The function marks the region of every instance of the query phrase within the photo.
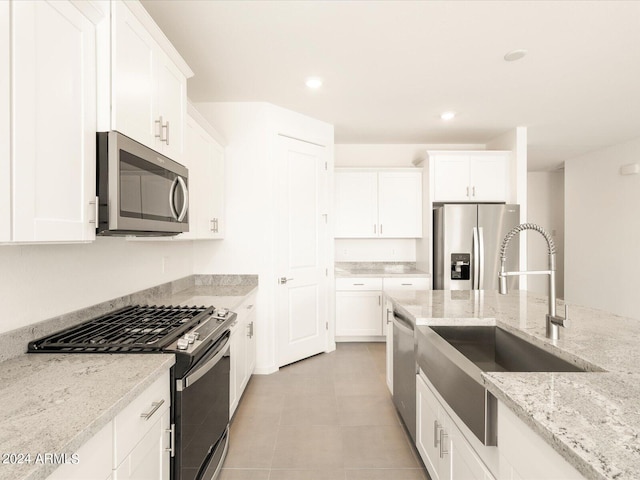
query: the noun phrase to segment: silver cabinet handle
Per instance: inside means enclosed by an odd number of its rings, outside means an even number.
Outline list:
[[[167,121],[165,125],[162,127],[165,128],[166,133],[164,141],[166,142],[166,145],[169,145],[169,132],[170,130],[169,125],[169,121]]]
[[[186,183],[182,177],[177,177],[178,182],[183,192],[183,198],[184,196],[183,205],[181,211],[177,219],[179,223],[182,222],[187,214],[189,203],[189,194]]]
[[[440,458],[444,458],[444,455],[448,455],[449,453],[448,449],[446,449],[445,443],[446,439],[448,436],[442,428],[440,431]]]
[[[469,186],[467,186],[466,189],[466,195],[467,197],[471,196],[469,194]]]
[[[254,305],[252,304],[249,305],[245,308],[248,310],[252,309]]]
[[[380,224],[380,233],[382,236],[383,232],[383,226],[384,225]]]
[[[392,310],[387,309],[386,316],[386,322],[387,324],[391,323],[390,316],[390,315],[392,312]]]
[[[291,281],[294,279],[292,278],[280,277],[279,279],[279,283],[281,284],[285,284],[289,281]]]
[[[473,186],[472,191],[472,196],[475,197],[476,193],[475,194],[476,190],[476,188],[477,187]]]
[[[162,399],[158,402],[152,402],[152,408],[149,412],[143,413],[139,416],[145,420],[149,420],[158,409],[164,404],[165,401],[166,400]]]
[[[353,283],[354,286],[364,286],[364,283]]]
[[[436,420],[434,420],[434,448],[438,447],[439,439],[439,431],[441,427],[438,421]]]
[[[401,283],[402,286],[411,286],[414,284],[410,283]]]
[[[252,338],[254,335],[254,323],[252,320],[247,326],[248,333],[247,334],[248,338]]]
[[[381,297],[379,294],[378,299],[378,305],[381,306]]]
[[[165,448],[165,452],[166,451],[170,452],[170,456],[173,457],[175,456],[175,424],[171,424],[170,428],[165,430],[170,436],[170,443],[169,447]]]
[[[95,215],[94,220],[89,220],[90,225],[91,224],[95,224],[97,229],[98,225],[99,209],[99,198],[97,195],[94,200],[89,202],[89,205],[93,205],[94,207]]]

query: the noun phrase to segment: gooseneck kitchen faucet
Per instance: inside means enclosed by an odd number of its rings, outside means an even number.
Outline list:
[[[548,313],[546,316],[546,337],[556,341],[559,337],[559,326],[567,327],[569,323],[567,306],[565,303],[565,318],[556,315],[556,291],[555,286],[556,254],[555,245],[551,237],[541,226],[530,223],[524,223],[513,228],[505,237],[502,243],[500,250],[501,267],[498,275],[499,279],[499,293],[504,295],[508,293],[507,280],[507,276],[538,275],[549,275],[548,290],[549,294],[548,301]],[[506,257],[506,253],[510,240],[517,234],[525,230],[532,230],[538,232],[545,238],[548,247],[549,265],[549,270],[533,271],[521,271],[505,272]]]

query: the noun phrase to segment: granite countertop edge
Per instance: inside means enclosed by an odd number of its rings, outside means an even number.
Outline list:
[[[607,380],[609,397],[613,399],[617,390],[626,387],[624,377],[630,375],[640,378],[640,371],[629,369],[629,365],[615,365],[612,361],[604,362],[601,357],[590,358],[589,350],[576,349],[580,336],[557,343],[544,340],[544,319],[534,329],[526,321],[524,326],[514,322],[517,316],[498,301],[496,305],[485,303],[481,314],[475,311],[471,301],[463,308],[450,302],[449,306],[436,305],[436,301],[428,302],[438,294],[431,292],[412,293],[388,292],[385,296],[394,303],[394,309],[410,317],[418,327],[441,325],[496,325],[526,340],[530,343],[587,370],[582,373],[573,373],[584,380],[575,383],[574,388],[577,393],[581,385],[589,385],[594,377],[581,377],[585,375],[597,375],[602,381]],[[640,468],[628,463],[618,464],[614,462],[610,470],[607,459],[614,460],[606,451],[608,446],[596,451],[587,451],[574,442],[583,435],[578,431],[567,431],[571,434],[566,437],[564,426],[551,418],[546,422],[537,418],[535,412],[528,410],[524,398],[528,392],[516,390],[506,379],[515,374],[491,372],[482,374],[482,379],[487,389],[505,404],[519,418],[545,440],[545,442],[583,475],[591,480],[607,480],[615,478],[637,478]],[[531,312],[541,309],[542,320],[546,311],[546,298],[527,293],[527,306],[524,311],[531,317]],[[538,373],[541,384],[552,385],[553,373]],[[579,308],[586,314],[605,314],[617,319],[621,317],[585,307]],[[632,430],[640,432],[640,427],[634,427],[632,422]],[[580,316],[574,312],[574,320]],[[640,334],[640,325],[635,335]],[[579,408],[577,403],[571,407]]]
[[[57,378],[56,389],[64,391],[77,387],[87,396],[104,395],[100,400],[105,404],[95,416],[81,420],[82,424],[57,445],[50,445],[51,451],[73,453],[111,421],[142,392],[175,364],[175,356],[171,354],[114,354],[109,360],[102,361],[103,355],[81,354],[33,354],[17,352],[8,358],[3,358],[0,364],[4,369],[6,382],[0,390],[0,396],[19,398],[26,393],[20,389],[20,382],[25,382],[28,377],[45,371],[48,377]],[[225,276],[220,283],[215,278],[213,283],[207,276],[194,276],[187,281],[184,279],[106,302],[106,307],[102,304],[58,317],[0,335],[0,344],[18,342],[25,344],[43,335],[43,331],[65,328],[69,324],[79,323],[78,319],[105,308],[110,309],[120,308],[125,303],[191,305],[197,302],[234,310],[258,290],[257,281],[241,282],[228,281],[232,276]],[[116,393],[102,385],[90,386],[92,372],[110,371],[125,368],[124,363],[141,371],[140,378],[131,378],[131,387],[124,394]],[[32,463],[24,466],[0,465],[0,480],[42,480],[54,471],[57,465]],[[30,432],[31,437],[21,437],[21,444],[39,444],[28,438],[46,435],[46,431],[21,428],[10,417],[12,407],[8,407],[1,413],[0,423],[13,430]],[[52,391],[44,394],[30,405],[34,415],[57,415],[54,411],[58,407],[50,398],[57,393]],[[75,375],[78,369],[88,372],[84,377],[85,384],[79,388]],[[64,414],[73,415],[77,412],[71,411]],[[139,358],[137,366],[134,356]]]

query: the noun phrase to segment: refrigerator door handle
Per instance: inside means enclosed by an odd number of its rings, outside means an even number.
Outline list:
[[[478,268],[478,289],[483,291],[484,287],[484,275],[485,261],[484,242],[483,227],[477,227],[479,244],[478,248],[479,252]]]
[[[480,271],[479,258],[479,241],[478,228],[473,226],[473,250],[472,254],[473,256],[472,265],[473,271],[472,284],[471,289],[475,290],[479,289],[479,275]]]

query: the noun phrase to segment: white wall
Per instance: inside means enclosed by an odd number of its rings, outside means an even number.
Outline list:
[[[638,212],[640,205],[640,175],[622,176],[619,171],[621,166],[640,162],[640,138],[631,141],[565,161],[565,297],[568,302],[599,308],[622,315],[640,319],[640,216]]]
[[[258,305],[256,329],[258,328],[256,373],[269,373],[277,370],[277,338],[278,330],[276,310],[277,285],[276,228],[278,218],[276,189],[280,186],[276,168],[277,138],[279,133],[326,146],[329,160],[328,171],[333,172],[333,126],[267,103],[196,103],[195,108],[227,139],[225,170],[227,188],[225,194],[225,240],[220,242],[194,242],[194,273],[258,274],[259,278]],[[329,245],[330,266],[333,264],[333,245]]]
[[[540,225],[551,234],[556,246],[556,293],[559,298],[564,298],[564,171],[556,172],[529,172],[527,185],[528,197],[527,203],[528,209],[527,215],[528,221]],[[527,236],[527,270],[548,270],[548,251],[546,242],[542,236],[536,232],[524,232]],[[544,276],[529,276],[527,290],[544,295],[548,295],[548,278]]]
[[[0,246],[0,297],[2,301],[2,313],[0,317],[0,333],[11,330],[150,287],[191,275],[193,263],[191,242],[133,242],[120,238],[99,237],[95,242],[86,244],[9,246]]]

